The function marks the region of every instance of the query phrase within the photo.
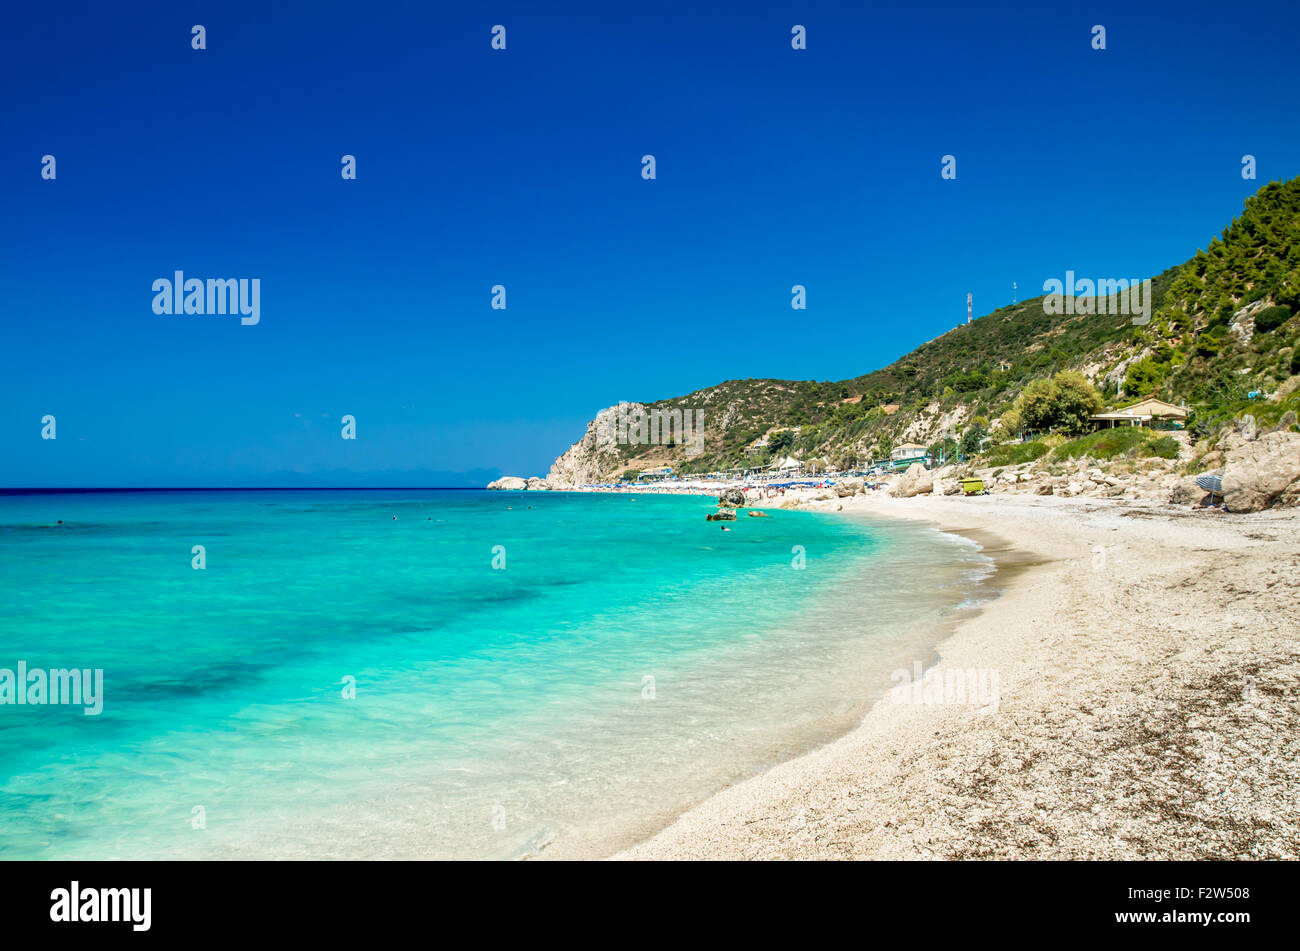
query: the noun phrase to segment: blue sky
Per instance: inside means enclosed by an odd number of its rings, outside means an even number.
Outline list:
[[[598,410],[620,400],[666,398],[735,377],[842,379],[877,369],[963,320],[968,290],[980,315],[1061,276],[1147,277],[1203,248],[1265,181],[1300,175],[1300,130],[1295,109],[1300,11],[1295,3],[1005,3],[709,5],[656,2],[637,14],[606,5],[472,4],[75,4],[7,9],[0,58],[0,486],[428,483],[490,473],[542,474]],[[180,269],[189,277],[261,279],[261,321],[253,327],[226,316],[156,316],[151,283]],[[790,310],[792,284],[807,286],[808,310]],[[808,50],[791,50],[791,25],[807,27]],[[1241,156],[1257,156],[1258,181],[1241,179]],[[491,285],[507,287],[507,310],[490,309]],[[191,50],[191,25],[206,26],[207,50]],[[357,156],[357,180],[340,178],[342,155]],[[642,180],[640,157],[656,155],[657,180]],[[342,415],[356,416],[357,440],[340,439]],[[942,155],[957,156],[957,179],[940,178]],[[507,50],[491,50],[491,27],[506,26]],[[57,417],[57,440],[39,438],[46,413]],[[1092,25],[1106,26],[1106,50],[1091,49]],[[44,154],[55,155],[57,179],[40,178]]]

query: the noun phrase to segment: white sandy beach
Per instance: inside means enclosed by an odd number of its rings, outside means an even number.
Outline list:
[[[1300,511],[1290,508],[1240,516],[1149,502],[1024,496],[890,498],[874,493],[806,507],[931,521],[945,530],[972,535],[999,560],[1004,593],[958,626],[939,647],[940,669],[997,671],[1000,701],[996,712],[966,704],[877,703],[854,731],[829,744],[716,793],[646,841],[613,856],[620,859],[1300,858],[1300,536]]]

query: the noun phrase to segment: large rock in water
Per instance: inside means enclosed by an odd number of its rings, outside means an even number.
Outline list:
[[[1230,512],[1250,512],[1263,510],[1275,504],[1290,505],[1300,504],[1300,433],[1274,432],[1260,436],[1257,440],[1230,450],[1227,454],[1223,478],[1224,505]]]
[[[524,490],[528,488],[527,482],[523,478],[508,476],[499,479],[489,483],[486,488],[489,490]]]
[[[933,478],[930,472],[920,463],[913,463],[906,471],[899,482],[890,489],[891,496],[902,498],[907,498],[922,494],[930,493],[933,489]]]
[[[719,504],[728,506],[741,507],[746,504],[746,498],[743,490],[736,488],[728,488],[721,491],[718,500]]]
[[[545,491],[550,489],[550,486],[545,479],[538,477],[531,477],[526,480],[526,488],[530,491]]]

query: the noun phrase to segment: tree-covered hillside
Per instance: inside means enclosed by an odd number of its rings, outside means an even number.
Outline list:
[[[1253,406],[1266,416],[1295,388],[1300,301],[1300,179],[1266,185],[1247,201],[1243,213],[1189,261],[1152,278],[1151,321],[1137,326],[1129,315],[1109,313],[1105,302],[1092,302],[1091,313],[1049,313],[1041,296],[1003,307],[931,340],[887,367],[843,382],[733,380],[670,400],[644,404],[650,409],[700,409],[704,411],[704,452],[691,457],[679,446],[621,446],[615,475],[669,463],[680,472],[700,472],[763,462],[777,455],[824,458],[840,466],[866,464],[902,441],[959,443],[973,431],[992,432],[995,444],[1013,436],[999,422],[1028,384],[1067,370],[1082,371],[1112,407],[1150,394],[1191,407],[1190,425],[1206,430]]]

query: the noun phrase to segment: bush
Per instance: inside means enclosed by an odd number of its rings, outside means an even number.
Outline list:
[[[1036,440],[1028,442],[1004,444],[992,447],[986,454],[982,463],[987,466],[1002,466],[1015,465],[1035,461],[1047,453],[1048,447],[1041,442]]]
[[[961,453],[966,456],[972,456],[979,452],[982,441],[988,434],[984,427],[976,423],[971,426],[963,437],[961,443]]]
[[[1198,337],[1194,346],[1194,351],[1197,356],[1211,358],[1217,355],[1223,350],[1224,340],[1208,330]]]
[[[1124,384],[1126,392],[1140,395],[1157,392],[1163,384],[1168,368],[1149,356],[1128,367]]]
[[[789,449],[795,441],[795,434],[788,430],[781,430],[771,434],[768,441],[769,448],[773,454],[783,452]]]
[[[1003,419],[1004,426],[1012,431],[1024,428],[1031,431],[1060,430],[1069,433],[1083,432],[1087,429],[1089,415],[1100,412],[1104,404],[1100,395],[1080,372],[1062,370],[1049,379],[1035,379],[1027,385]]]
[[[1276,305],[1261,310],[1255,314],[1254,324],[1256,333],[1270,333],[1291,318],[1291,312],[1286,306]]]
[[[1149,455],[1167,459],[1177,459],[1182,451],[1179,441],[1170,436],[1163,436],[1152,439],[1149,445]]]
[[[1157,436],[1149,430],[1139,427],[1123,427],[1101,430],[1061,445],[1052,452],[1051,461],[1064,461],[1085,456],[1100,460],[1110,460],[1122,455],[1135,458],[1156,457],[1175,459],[1179,456],[1180,443],[1171,436]]]

